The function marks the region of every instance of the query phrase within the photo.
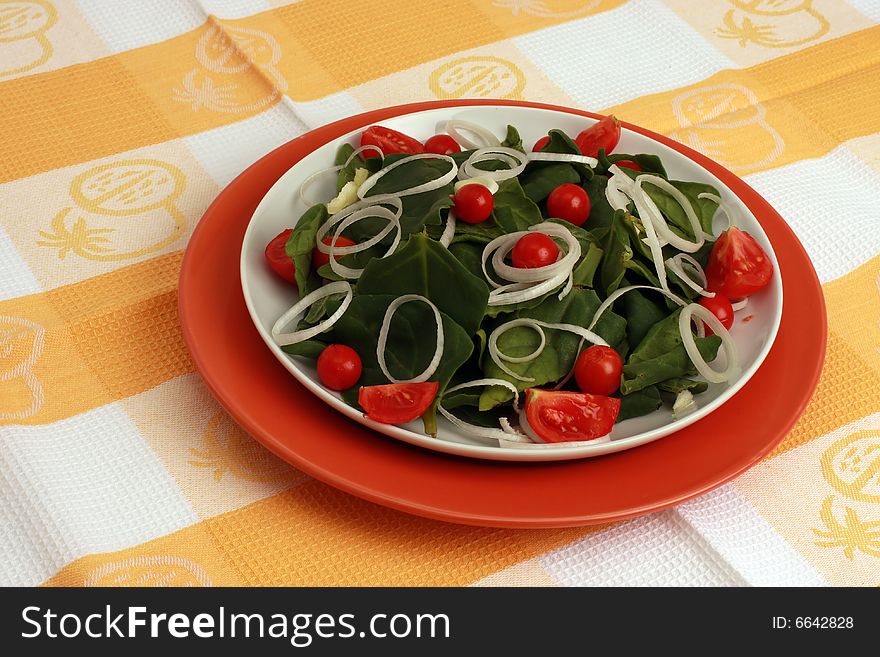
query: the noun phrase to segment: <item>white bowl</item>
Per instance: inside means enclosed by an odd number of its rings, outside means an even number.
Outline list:
[[[298,300],[296,291],[276,278],[264,263],[264,246],[281,231],[292,226],[307,208],[298,195],[301,184],[311,173],[332,166],[337,147],[345,141],[358,146],[360,129],[324,144],[287,171],[268,192],[253,214],[245,235],[241,255],[241,284],[249,313],[264,342],[276,357],[311,393],[343,414],[390,437],[433,450],[476,458],[516,461],[542,461],[565,460],[602,455],[635,447],[671,434],[698,421],[724,404],[751,378],[769,352],[781,321],[783,291],[779,268],[771,244],[756,218],[734,193],[715,176],[684,155],[644,135],[624,129],[615,153],[652,153],[660,156],[670,178],[712,184],[738,213],[739,226],[751,234],[766,251],[775,268],[771,284],[750,299],[747,311],[739,313],[731,332],[737,344],[743,373],[730,384],[711,384],[706,392],[697,396],[698,410],[676,420],[666,406],[648,415],[624,421],[615,425],[610,442],[563,448],[543,449],[503,448],[492,442],[465,434],[440,417],[437,439],[422,433],[420,420],[404,425],[389,425],[373,422],[341,400],[340,395],[321,386],[312,360],[286,355],[273,341],[270,330],[277,318]],[[537,108],[509,106],[460,106],[405,114],[385,120],[381,124],[423,140],[443,130],[444,123],[453,116],[472,120],[502,136],[508,123],[518,128],[525,144],[530,145],[554,127],[574,136],[594,120],[560,111]],[[308,198],[329,199],[335,194],[335,177],[329,174],[309,185]],[[743,314],[754,317],[750,322],[740,321]]]

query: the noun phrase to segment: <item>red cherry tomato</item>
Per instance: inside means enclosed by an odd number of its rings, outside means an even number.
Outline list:
[[[614,163],[619,167],[627,168],[639,172],[643,171],[639,164],[631,160],[620,160]]]
[[[463,186],[456,192],[453,198],[453,209],[457,218],[467,223],[476,224],[486,220],[492,213],[494,206],[494,197],[488,188],[478,183],[472,183]]]
[[[526,390],[525,408],[528,424],[539,438],[549,443],[573,441],[588,441],[608,434],[614,425],[620,409],[620,400],[616,398],[573,392],[540,390],[535,388]]]
[[[316,247],[313,251],[312,258],[312,264],[314,269],[317,270],[324,265],[329,264],[330,255],[321,251]],[[336,238],[335,247],[344,247],[353,246],[357,243],[350,239],[342,236]],[[332,237],[327,236],[321,241],[328,246],[332,244]],[[341,257],[337,256],[337,260]]]
[[[547,210],[549,217],[563,219],[577,226],[584,225],[590,213],[590,201],[587,193],[581,186],[571,183],[566,183],[556,187],[549,195],[547,201]]]
[[[361,146],[371,145],[380,147],[385,154],[398,153],[422,153],[426,151],[419,141],[400,132],[381,126],[371,126],[364,131],[361,136]],[[375,151],[364,151],[364,157],[370,157],[379,156]]]
[[[597,395],[610,395],[617,391],[620,385],[623,366],[622,360],[617,352],[610,347],[599,345],[593,345],[582,352],[577,358],[574,369],[576,381],[582,392]]]
[[[734,311],[731,303],[727,297],[720,293],[716,293],[715,297],[701,297],[698,303],[710,311],[722,324],[728,330],[732,327],[734,320]],[[705,331],[708,336],[714,333],[708,325],[704,325]]]
[[[288,282],[295,283],[295,268],[293,260],[287,255],[285,247],[294,229],[286,229],[269,242],[265,250],[265,255],[267,262],[272,270],[279,276]]]
[[[361,386],[359,393],[359,402],[365,411],[368,418],[378,422],[389,424],[397,424],[409,422],[421,416],[428,408],[435,399],[439,386],[439,382],[424,382],[422,383],[403,383],[368,386]]]
[[[597,157],[600,149],[604,149],[609,155],[618,143],[620,136],[620,127],[617,118],[610,114],[583,131],[576,137],[575,142],[584,156]]]
[[[511,256],[513,266],[517,268],[538,268],[552,264],[558,259],[559,249],[555,242],[548,236],[542,233],[530,233],[520,238],[512,249]]]
[[[535,152],[542,151],[550,141],[549,135],[541,138],[533,145],[532,151]]]
[[[450,155],[461,151],[461,147],[451,136],[444,134],[439,134],[430,138],[425,142],[424,147],[425,152],[446,155]]]
[[[736,299],[747,297],[768,285],[772,277],[773,267],[766,253],[751,235],[732,226],[716,240],[709,257],[706,273],[709,290]]]
[[[341,391],[349,388],[356,384],[362,373],[362,362],[357,353],[350,347],[340,344],[331,344],[322,351],[317,360],[317,371],[321,383],[332,390]]]

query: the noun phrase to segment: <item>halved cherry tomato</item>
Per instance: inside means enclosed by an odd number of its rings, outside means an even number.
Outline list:
[[[532,388],[526,390],[525,407],[526,417],[531,428],[538,437],[546,442],[587,441],[606,435],[611,431],[618,415],[621,401],[616,398],[573,392],[541,390]]]
[[[525,235],[518,240],[512,249],[511,258],[513,266],[517,268],[538,268],[552,264],[558,259],[559,249],[555,242],[547,235],[535,232]]]
[[[707,282],[709,291],[720,293],[731,299],[747,297],[769,284],[773,271],[773,267],[766,253],[751,235],[733,226],[719,236],[711,251],[706,269]]]
[[[295,268],[293,260],[287,255],[285,247],[294,229],[286,229],[269,242],[265,250],[265,255],[267,262],[272,270],[279,276],[288,282],[295,283]]]
[[[368,386],[361,386],[359,393],[359,403],[365,411],[368,418],[381,423],[394,424],[406,423],[415,419],[422,415],[435,399],[439,386],[439,382],[424,382],[420,383],[402,383]]]
[[[698,303],[710,311],[722,324],[728,330],[732,327],[734,320],[734,311],[731,303],[727,297],[720,293],[716,293],[715,297],[701,297]],[[715,334],[708,325],[704,325],[706,335]]]
[[[597,157],[600,149],[604,149],[606,154],[610,154],[617,145],[620,137],[620,127],[618,119],[613,115],[609,115],[583,131],[576,137],[575,142],[584,156]]]
[[[439,134],[430,138],[425,142],[424,147],[425,152],[446,155],[450,155],[461,151],[461,147],[451,136],[444,134]]]
[[[419,141],[400,132],[381,126],[376,125],[368,128],[361,134],[361,146],[371,145],[380,147],[385,154],[396,153],[422,153],[426,151]],[[363,151],[368,158],[379,155],[373,151]]]
[[[494,198],[490,190],[482,184],[472,183],[461,187],[453,196],[453,209],[457,218],[467,223],[476,224],[486,220],[492,213],[494,206]]]
[[[534,145],[532,149],[533,152],[537,152],[542,151],[547,144],[549,143],[550,139],[549,134],[539,139]]]
[[[631,160],[620,160],[614,163],[619,167],[627,168],[639,172],[643,171],[639,164]]]
[[[587,193],[581,186],[571,183],[566,183],[556,187],[547,198],[547,210],[549,217],[563,219],[577,226],[584,225],[590,213],[590,201]]]
[[[575,380],[582,392],[597,395],[611,395],[620,387],[623,364],[620,356],[613,348],[600,345],[593,345],[582,352],[577,358],[574,369]]]
[[[312,264],[315,271],[324,265],[329,264],[330,258],[329,254],[322,252],[317,247],[313,250],[312,257]],[[335,247],[344,247],[353,246],[357,243],[350,239],[342,236],[336,238]],[[332,244],[332,237],[327,236],[321,241],[328,246]],[[337,256],[337,260],[341,257]]]
[[[338,344],[330,344],[322,351],[317,360],[317,371],[321,383],[328,388],[338,391],[345,390],[356,384],[362,373],[362,362],[356,351],[346,345]]]

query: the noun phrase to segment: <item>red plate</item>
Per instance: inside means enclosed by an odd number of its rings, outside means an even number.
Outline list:
[[[823,293],[807,254],[787,224],[755,191],[723,167],[690,149],[653,132],[627,124],[623,125],[680,151],[717,176],[737,194],[761,222],[774,247],[782,272],[785,302],[779,334],[763,366],[736,396],[714,413],[676,434],[628,451],[593,459],[546,463],[517,463],[459,458],[425,450],[382,436],[342,416],[314,397],[287,372],[264,345],[250,319],[240,290],[239,265],[241,243],[249,219],[262,197],[288,168],[319,146],[350,131],[403,114],[456,105],[505,104],[545,108],[596,118],[593,113],[536,103],[460,100],[406,105],[369,112],[319,128],[274,150],[236,178],[208,209],[189,242],[180,277],[180,315],[185,339],[197,368],[217,399],[240,425],[275,454],[314,477],[357,496],[410,513],[465,524],[507,527],[557,527],[592,524],[627,518],[668,507],[714,489],[753,466],[782,440],[802,413],[817,384],[825,354],[826,322]]]

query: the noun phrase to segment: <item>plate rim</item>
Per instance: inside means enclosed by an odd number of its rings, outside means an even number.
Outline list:
[[[269,196],[281,194],[279,184],[300,164],[301,160],[290,166],[260,200],[248,221],[242,243],[239,262],[240,282],[249,316],[265,345],[282,366],[319,400],[333,409],[373,430],[393,438],[428,450],[476,459],[527,462],[549,462],[589,458],[636,448],[667,437],[717,412],[745,386],[765,361],[775,341],[781,321],[785,295],[781,272],[772,242],[752,210],[715,172],[697,162],[686,153],[659,139],[643,128],[621,121],[621,127],[674,152],[719,181],[723,187],[722,194],[730,193],[746,207],[769,246],[768,255],[774,265],[773,277],[779,298],[769,318],[769,334],[755,359],[733,384],[727,386],[716,397],[693,413],[660,426],[608,442],[542,450],[529,450],[458,442],[433,438],[413,429],[374,422],[327,390],[303,371],[298,362],[282,351],[274,342],[258,316],[254,298],[254,283],[249,284],[249,274],[247,245],[258,225],[258,215],[266,209]],[[423,110],[401,112],[392,118],[456,109],[463,111],[480,108],[491,109],[497,105],[490,103],[435,106]],[[303,155],[304,159],[318,149],[358,132],[359,127],[333,136]],[[517,107],[541,111],[549,109],[526,104]],[[564,114],[577,115],[569,111]]]
[[[746,183],[716,163],[683,145],[675,144],[676,148],[705,167],[709,165],[731,176],[756,200],[762,202],[779,218],[779,230],[789,234],[793,255],[807,264],[811,291],[816,293],[814,310],[819,321],[817,352],[796,404],[789,410],[785,421],[776,428],[774,437],[729,465],[701,475],[703,483],[680,490],[658,498],[605,512],[588,511],[562,515],[542,510],[539,514],[525,515],[521,511],[488,513],[464,511],[435,503],[429,504],[383,490],[381,486],[353,481],[298,453],[294,447],[272,436],[262,436],[253,413],[228,397],[220,381],[216,380],[205,363],[198,341],[188,320],[188,288],[186,281],[198,267],[190,246],[198,244],[202,234],[208,231],[208,219],[222,210],[226,194],[258,165],[269,166],[282,150],[294,148],[297,142],[316,132],[331,133],[349,122],[360,121],[362,125],[402,113],[442,106],[473,105],[524,105],[556,110],[594,118],[596,114],[583,110],[548,104],[520,101],[463,99],[455,101],[434,101],[414,103],[375,110],[337,121],[300,136],[270,152],[236,177],[210,205],[192,235],[181,265],[178,308],[181,318],[181,330],[197,370],[213,395],[243,428],[276,455],[319,480],[362,498],[406,512],[437,520],[482,526],[515,528],[560,527],[582,526],[629,518],[666,508],[703,494],[729,481],[751,467],[778,445],[798,420],[809,402],[820,376],[826,350],[827,322],[824,298],[818,278],[805,250],[790,227],[766,201]],[[389,441],[395,443],[397,449],[423,453],[432,459],[453,462],[456,468],[479,469],[508,469],[530,468],[543,469],[557,464],[534,463],[530,464],[464,459],[412,447],[399,441]],[[639,450],[629,450],[616,455],[562,463],[587,464],[614,459],[622,459]],[[667,144],[675,143],[646,129],[652,138]],[[279,178],[291,164],[278,173]],[[657,441],[648,447],[666,442]]]

